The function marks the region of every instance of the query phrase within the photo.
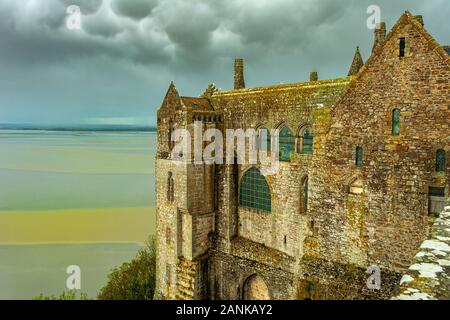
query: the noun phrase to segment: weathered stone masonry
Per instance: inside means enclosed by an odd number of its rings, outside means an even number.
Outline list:
[[[358,49],[347,78],[319,80],[314,72],[308,82],[252,88],[245,88],[243,59],[235,61],[234,90],[219,91],[212,85],[198,98],[180,96],[172,83],[158,112],[158,149],[156,159],[157,229],[157,280],[155,298],[162,299],[360,299],[389,298],[397,292],[402,274],[410,265],[420,246],[429,233],[430,220],[443,208],[444,199],[449,196],[449,174],[448,157],[449,147],[450,57],[446,48],[438,44],[424,29],[423,20],[406,12],[387,35],[385,23],[377,28],[372,55],[364,65]],[[172,161],[173,142],[169,140],[174,129],[185,128],[194,136],[194,122],[201,122],[203,132],[209,128],[217,128],[225,134],[226,129],[281,130],[284,135],[280,142],[282,159],[278,173],[264,177],[257,174],[250,179],[262,179],[268,186],[269,198],[264,198],[259,188],[242,183],[253,165],[221,164],[196,164],[192,161]],[[381,271],[381,286],[379,290],[367,287],[368,266],[378,266]],[[258,164],[253,172],[257,173],[267,164]],[[191,150],[197,148],[192,141]]]

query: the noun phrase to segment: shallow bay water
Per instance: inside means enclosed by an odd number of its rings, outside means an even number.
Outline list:
[[[132,258],[154,232],[155,228],[154,162],[157,135],[152,132],[72,132],[0,130],[0,299],[29,299],[40,294],[60,294],[65,288],[67,275],[66,268],[70,265],[79,265],[81,269],[81,291],[93,298],[105,282],[109,270]]]

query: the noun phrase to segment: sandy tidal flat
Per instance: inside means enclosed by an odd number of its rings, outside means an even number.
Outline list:
[[[107,208],[85,209],[49,210],[29,211],[0,211],[0,244],[26,244],[49,243],[90,243],[94,242],[115,243],[145,243],[151,231],[155,229],[154,222],[155,208],[150,207],[142,208]]]

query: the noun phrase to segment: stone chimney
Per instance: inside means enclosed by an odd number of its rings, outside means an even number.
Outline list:
[[[310,81],[318,81],[318,73],[314,71],[315,72],[311,72],[310,75]]]
[[[235,59],[234,66],[234,89],[241,89],[245,88],[244,73],[244,60],[242,59]]]
[[[379,44],[383,43],[386,37],[386,26],[385,22],[380,22],[377,26],[375,30],[375,37],[374,44],[372,50],[373,53],[375,49]]]

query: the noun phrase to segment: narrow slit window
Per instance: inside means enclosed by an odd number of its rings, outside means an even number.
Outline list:
[[[174,200],[174,181],[173,177],[172,172],[170,172],[168,173],[167,186],[167,201],[169,202],[173,202]]]
[[[400,109],[394,109],[392,113],[392,134],[397,136],[398,135],[400,134],[400,127],[401,113]]]
[[[308,192],[309,188],[308,183],[309,185],[308,178],[309,177],[306,177],[303,182],[303,212],[306,213],[308,209]]]
[[[436,171],[439,172],[444,172],[446,168],[446,155],[445,150],[441,149],[438,149],[436,153]]]
[[[169,150],[172,150],[174,145],[173,140],[172,142],[173,125],[172,121],[169,121],[168,135],[167,138],[168,142]]]
[[[400,38],[399,47],[399,57],[403,57],[405,56],[406,40],[405,38]]]
[[[356,149],[356,160],[355,162],[356,166],[361,167],[363,164],[363,148],[360,146],[359,145]]]

